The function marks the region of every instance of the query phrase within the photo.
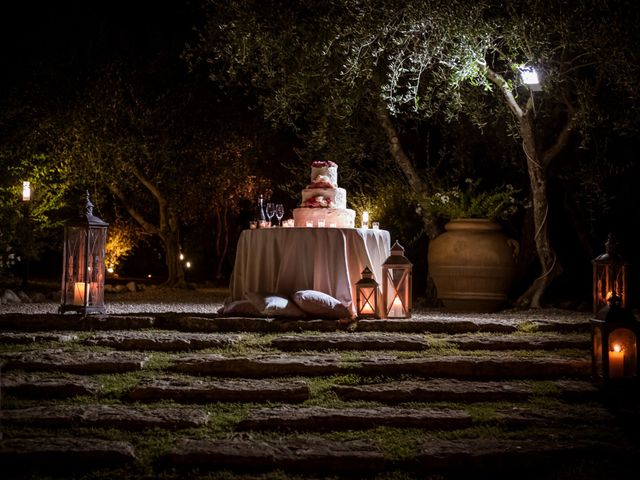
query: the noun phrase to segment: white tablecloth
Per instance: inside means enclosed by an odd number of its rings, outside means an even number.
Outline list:
[[[238,242],[235,263],[230,284],[232,300],[241,300],[247,292],[276,293],[290,296],[297,291],[308,289],[324,292],[337,299],[355,314],[355,285],[366,265],[370,268],[376,280],[381,283],[381,266],[390,253],[390,236],[388,231],[382,230],[347,228],[270,228],[243,231]]]

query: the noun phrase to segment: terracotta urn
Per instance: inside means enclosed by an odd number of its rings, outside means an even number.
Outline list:
[[[430,242],[428,252],[428,260],[429,270],[437,289],[438,297],[448,309],[459,311],[491,312],[499,309],[504,305],[514,275],[518,250],[518,243],[504,235],[499,224],[487,219],[454,219],[445,225],[445,232]]]

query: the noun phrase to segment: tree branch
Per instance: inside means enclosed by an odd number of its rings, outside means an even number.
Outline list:
[[[122,203],[127,211],[131,216],[135,220],[144,228],[144,230],[151,234],[159,235],[160,233],[159,229],[154,225],[146,220],[139,212],[128,203],[128,199],[120,189],[112,182],[107,183],[108,188]]]
[[[500,75],[495,72],[489,67],[485,67],[485,71],[488,79],[497,86],[500,90],[507,104],[515,116],[519,120],[524,116],[523,112],[520,106],[515,99],[511,90],[506,80]]]
[[[542,156],[542,164],[544,169],[546,169],[554,158],[565,148],[569,141],[570,135],[572,131],[573,127],[573,117],[570,117],[567,121],[565,125],[553,144],[549,148],[545,150]]]

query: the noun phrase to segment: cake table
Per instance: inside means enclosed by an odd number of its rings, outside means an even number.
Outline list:
[[[350,228],[269,228],[242,231],[238,243],[234,268],[230,282],[231,300],[242,300],[247,292],[275,293],[290,296],[300,290],[316,290],[331,295],[356,314],[355,284],[361,277],[362,272],[367,265],[373,273],[376,280],[381,283],[381,266],[390,253],[390,236],[388,231],[382,230]]]

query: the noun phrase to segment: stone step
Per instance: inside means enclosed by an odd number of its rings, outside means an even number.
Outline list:
[[[408,409],[383,407],[355,408],[286,407],[254,409],[249,412],[248,417],[240,421],[237,427],[240,430],[270,430],[275,429],[310,430],[336,430],[369,429],[373,427],[384,426],[403,428],[419,428],[445,430],[452,430],[470,427],[472,423],[471,417],[466,411],[446,409]]]
[[[193,332],[241,332],[272,333],[305,331],[332,332],[338,328],[339,322],[335,320],[317,319],[297,319],[275,318],[238,317],[198,316],[158,314],[156,322],[158,328],[170,329]]]
[[[88,345],[109,347],[118,350],[133,350],[178,351],[197,350],[211,348],[226,348],[235,345],[242,337],[237,334],[213,334],[154,331],[133,331],[100,332],[92,335],[83,342]]]
[[[560,428],[579,425],[591,427],[595,424],[602,424],[600,428],[606,429],[618,422],[615,415],[608,409],[590,404],[579,404],[557,404],[537,408],[530,406],[517,406],[513,405],[508,408],[498,409],[495,413],[495,418],[489,422],[497,424],[504,428],[510,429],[534,427],[539,428]]]
[[[82,376],[62,376],[53,374],[39,373],[30,373],[8,372],[1,375],[0,380],[0,385],[4,393],[18,397],[43,398],[59,399],[60,398],[69,398],[81,395],[94,395],[100,390],[101,385],[90,377]]]
[[[595,442],[549,438],[522,440],[491,438],[476,438],[453,440],[429,439],[412,446],[412,456],[400,460],[389,458],[373,441],[355,440],[329,440],[323,437],[300,436],[276,440],[253,440],[249,438],[232,438],[220,440],[204,440],[181,437],[170,452],[162,457],[161,464],[167,468],[213,470],[265,471],[282,470],[286,472],[356,474],[363,477],[399,467],[419,471],[422,476],[430,474],[472,475],[476,478],[491,474],[492,478],[511,471],[532,473],[542,469],[554,469],[576,458],[586,458],[615,450]]]
[[[94,469],[102,467],[124,467],[136,460],[133,447],[129,442],[106,440],[94,438],[77,437],[70,437],[6,438],[0,441],[0,466],[4,470],[13,470],[23,474],[25,470],[51,468],[60,469],[66,472],[78,469]]]
[[[116,373],[141,370],[150,357],[144,354],[127,352],[96,352],[61,350],[43,350],[29,352],[2,354],[0,358],[5,361],[5,370],[50,371],[56,371],[81,374]]]
[[[446,377],[486,379],[495,378],[555,378],[569,376],[585,377],[591,374],[591,362],[588,358],[572,359],[560,357],[518,357],[499,355],[488,355],[480,357],[459,355],[410,358],[399,356],[367,356],[357,359],[344,360],[338,355],[325,354],[311,355],[290,355],[247,357],[228,357],[217,354],[201,354],[180,356],[169,369],[174,372],[200,375],[257,377],[300,376],[324,376],[349,373],[367,376],[383,375],[392,376],[408,374],[426,377]]]
[[[505,335],[494,335],[490,336],[474,334],[441,335],[429,337],[414,334],[378,333],[323,333],[318,335],[289,335],[276,338],[271,341],[271,347],[284,351],[307,351],[346,350],[373,351],[388,350],[411,351],[420,351],[447,346],[453,346],[462,350],[543,350],[566,349],[589,349],[591,340],[585,335],[568,334],[560,335],[555,334]]]
[[[202,410],[190,408],[157,408],[151,409],[136,407],[116,405],[50,405],[22,409],[0,410],[0,418],[1,424],[6,425],[27,427],[64,428],[80,427],[99,428],[112,428],[124,430],[140,430],[150,428],[161,428],[174,429],[203,427],[208,421],[208,413]]]
[[[308,385],[303,381],[294,381],[243,379],[209,380],[194,378],[178,378],[167,376],[148,380],[144,380],[138,385],[129,391],[128,397],[131,401],[152,402],[167,400],[174,400],[179,402],[198,403],[225,402],[282,402],[291,403],[302,402],[308,399],[310,394]]]
[[[466,381],[447,378],[421,381],[399,381],[375,384],[353,385],[332,385],[331,390],[341,399],[347,401],[372,401],[393,404],[412,402],[482,402],[505,401],[525,401],[544,392],[543,395],[576,401],[585,401],[592,400],[599,395],[599,391],[591,382],[568,380],[558,380],[546,385],[544,389],[536,388],[535,383],[524,381]]]
[[[31,333],[23,332],[0,332],[0,344],[25,344],[51,342],[60,342],[60,343],[77,341],[79,337],[73,333],[67,332],[35,332]]]
[[[84,316],[72,314],[61,315],[57,314],[5,314],[0,316],[0,331],[38,331],[61,330],[77,331],[133,329],[154,328],[155,317],[144,315],[90,315]]]

